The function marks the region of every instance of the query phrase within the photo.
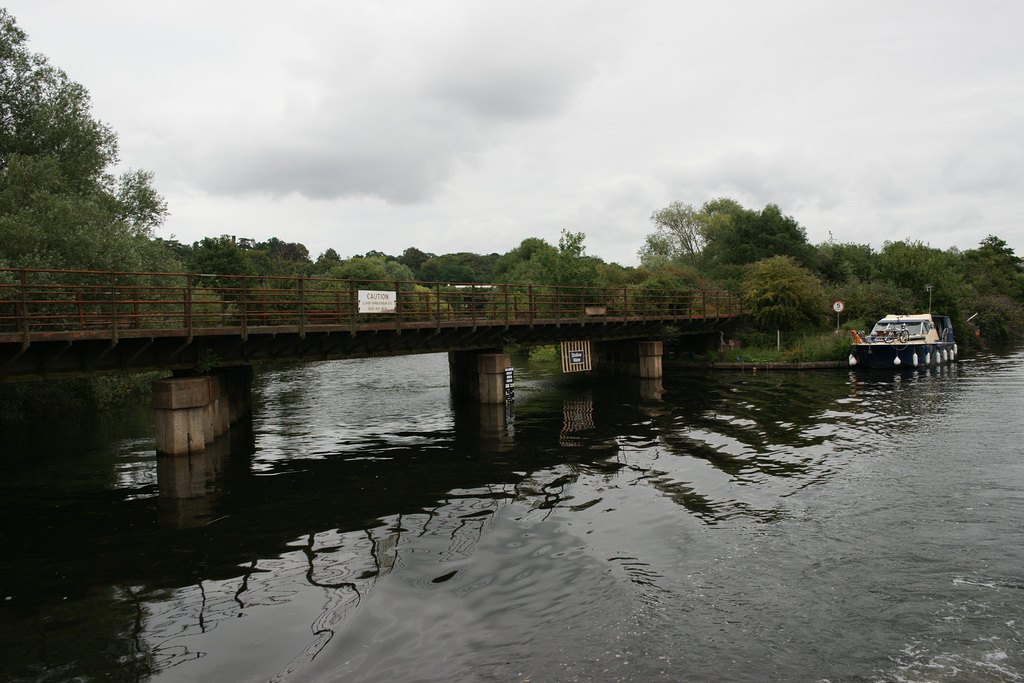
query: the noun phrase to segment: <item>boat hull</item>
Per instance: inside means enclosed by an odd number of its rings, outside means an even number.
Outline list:
[[[908,368],[948,363],[955,359],[957,350],[954,342],[949,341],[900,344],[896,343],[877,342],[856,343],[852,345],[850,364],[856,366],[881,369]]]

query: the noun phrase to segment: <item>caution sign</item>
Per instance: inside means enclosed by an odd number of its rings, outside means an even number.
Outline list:
[[[586,340],[584,341],[565,341],[561,342],[561,346],[562,368],[564,373],[568,372],[591,371],[591,364],[590,341]]]
[[[397,295],[395,291],[367,290],[358,290],[358,309],[359,313],[394,313],[396,310]]]

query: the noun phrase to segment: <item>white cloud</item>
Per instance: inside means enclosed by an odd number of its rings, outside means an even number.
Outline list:
[[[91,90],[96,113],[120,134],[124,165],[153,170],[173,212],[166,231],[187,240],[223,233],[298,240],[316,254],[330,246],[345,254],[417,246],[428,251],[506,251],[530,235],[556,241],[562,229],[586,231],[589,253],[633,264],[653,211],[676,200],[697,205],[725,194],[754,209],[773,202],[807,228],[810,238],[873,243],[908,237],[945,247],[971,248],[987,234],[998,234],[1024,254],[1021,186],[1024,151],[1024,44],[1015,36],[1024,8],[1002,2],[869,2],[850,7],[798,0],[776,3],[546,2],[488,3],[453,1],[243,3],[16,0],[7,4],[37,49]]]

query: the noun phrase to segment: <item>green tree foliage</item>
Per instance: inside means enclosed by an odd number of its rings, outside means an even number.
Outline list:
[[[258,274],[268,276],[291,277],[311,275],[313,270],[308,250],[303,244],[284,241],[274,236],[263,242],[254,242],[250,245],[245,241],[239,241],[239,246],[245,248],[245,254]]]
[[[384,266],[385,260],[378,257],[361,257],[357,256],[346,260],[340,265],[329,272],[329,277],[339,279],[350,279],[364,281],[385,281],[390,279],[389,274]]]
[[[558,249],[540,238],[526,238],[515,248],[498,258],[494,266],[494,281],[521,284],[547,284],[558,254]]]
[[[369,257],[354,257],[345,261],[340,265],[329,271],[328,277],[333,278],[359,281],[361,287],[365,289],[394,289],[394,282],[409,283],[415,280],[414,275],[410,269],[396,260],[388,260],[383,254]],[[409,289],[412,285],[402,284],[403,289]]]
[[[804,305],[814,297],[796,295],[810,291],[809,273],[819,289],[846,303],[849,323],[866,327],[886,314],[922,312],[928,309],[930,288],[932,311],[950,316],[957,330],[966,330],[965,315],[978,312],[975,323],[990,340],[1024,339],[1024,263],[1000,237],[988,236],[978,248],[961,253],[954,249],[942,251],[914,241],[888,241],[880,252],[865,244],[830,241],[813,247],[807,243],[805,231],[794,218],[784,215],[776,204],[768,204],[760,211],[748,210],[732,199],[720,198],[705,202],[698,211],[691,205],[675,202],[651,215],[655,228],[638,253],[643,264],[638,274],[647,279],[639,287],[683,284],[678,275],[688,269],[708,288],[724,288],[744,293],[759,327],[827,324],[830,316],[811,312]],[[793,275],[792,266],[803,267],[799,279]],[[516,267],[525,269],[520,258]]]
[[[1024,338],[1024,307],[1019,303],[1004,295],[989,294],[980,296],[971,302],[971,308],[977,315],[971,322],[974,327],[986,341],[999,342],[1019,341]],[[960,334],[958,338],[965,339],[965,334]]]
[[[46,57],[27,50],[27,38],[7,11],[0,8],[0,265],[21,267],[100,270],[151,271],[173,268],[173,259],[162,243],[153,240],[152,230],[161,224],[167,213],[166,203],[153,187],[151,173],[130,170],[116,179],[107,169],[117,162],[117,137],[110,128],[92,117],[90,98],[85,88],[69,79],[64,72],[50,65]]]
[[[581,287],[597,287],[603,284],[600,279],[598,267],[599,259],[586,255],[584,246],[585,234],[581,232],[571,232],[563,229],[559,242],[558,252],[556,256],[554,265],[553,282],[548,283],[562,286]]]
[[[895,312],[914,312],[918,310],[916,297],[907,289],[899,287],[890,282],[879,280],[870,281],[852,281],[836,287],[830,291],[830,299],[843,301],[846,307],[844,314],[854,329],[868,329],[879,319]]]
[[[418,273],[422,265],[427,261],[431,259],[438,258],[436,254],[424,252],[414,247],[408,247],[397,260],[403,265],[407,266],[413,273]]]
[[[919,241],[897,241],[885,243],[879,256],[877,275],[880,279],[907,290],[914,295],[917,311],[927,311],[931,300],[931,309],[952,317],[955,328],[962,322],[960,307],[967,293],[957,268],[955,255],[929,246]]]
[[[328,272],[341,265],[342,261],[337,251],[332,248],[328,248],[319,256],[310,271],[311,275],[319,277],[326,277]]]
[[[706,241],[706,257],[712,266],[741,266],[776,256],[788,256],[805,266],[809,266],[814,253],[807,241],[806,232],[791,216],[784,215],[776,204],[768,204],[759,212],[743,208],[732,200],[716,200],[705,204],[704,211],[707,215]]]
[[[962,252],[958,264],[960,274],[966,283],[969,292],[963,304],[963,312],[978,315],[970,322],[986,341],[1011,341],[1024,339],[1024,260],[1017,256],[1004,240],[989,234],[980,244],[979,248]]]
[[[460,252],[431,257],[421,263],[417,272],[419,280],[431,282],[462,283],[486,283],[492,281],[494,263],[498,257],[496,253],[489,256],[466,252]],[[399,262],[404,262],[400,257]]]
[[[695,269],[700,276],[722,288],[739,290],[744,278],[746,265],[773,256],[789,256],[806,267],[814,262],[817,252],[807,241],[805,230],[791,217],[783,214],[777,205],[769,204],[760,211],[748,210],[732,199],[718,198],[704,203],[699,211],[689,204],[674,202],[650,215],[657,230],[647,236],[644,245],[638,252],[644,269],[655,274],[668,267]]]
[[[585,254],[585,233],[563,230],[557,248],[539,238],[525,238],[519,246],[497,259],[494,268],[494,281],[521,284],[585,287],[603,286],[604,282],[601,278],[601,267],[604,263],[599,259]]]
[[[979,248],[964,252],[961,257],[959,270],[965,280],[982,296],[1004,296],[1024,304],[1024,259],[1018,257],[1005,241],[989,234],[980,244]]]
[[[276,237],[272,237],[264,242],[259,242],[255,244],[254,249],[264,251],[273,260],[287,261],[297,263],[311,263],[308,249],[300,243],[288,242],[282,240]]]
[[[790,256],[773,256],[747,266],[742,290],[744,303],[760,330],[768,332],[776,330],[791,331],[820,325],[827,310],[827,304],[820,283],[814,275]]]
[[[709,214],[704,211],[698,211],[691,205],[676,201],[664,208],[652,213],[650,219],[656,228],[655,232],[648,235],[644,245],[638,253],[644,266],[652,269],[656,269],[669,264],[681,267],[701,268],[705,259],[704,249],[709,223]]]
[[[193,248],[184,263],[189,272],[207,276],[229,276],[244,275],[255,276],[257,272],[244,251],[233,237],[226,235],[214,238],[207,237],[193,244]],[[197,281],[217,287],[235,288],[241,286],[236,278],[226,277],[214,277],[204,281]]]
[[[628,266],[624,266],[615,262],[607,263],[599,260],[596,265],[598,273],[599,281],[603,282],[605,286],[612,287],[623,287],[638,284],[644,281],[649,275],[648,270]]]
[[[816,256],[813,260],[816,265],[816,269],[820,276],[826,280],[836,284],[842,284],[868,280],[872,278],[875,266],[876,254],[870,245],[866,245],[851,243],[837,243],[830,241],[816,246]]]
[[[50,65],[46,57],[27,50],[27,35],[17,26],[13,17],[4,9],[0,9],[0,162],[0,170],[6,169],[12,155],[51,158],[57,163],[58,171],[73,192],[87,194],[94,192],[102,185],[105,169],[117,161],[117,137],[109,127],[93,119],[90,113],[90,98],[84,87],[69,80],[64,72]]]

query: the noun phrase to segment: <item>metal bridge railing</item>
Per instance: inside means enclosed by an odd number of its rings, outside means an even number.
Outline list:
[[[116,338],[125,331],[157,329],[182,330],[190,335],[201,328],[232,328],[244,335],[254,328],[297,327],[301,330],[320,326],[341,327],[353,330],[494,325],[527,325],[609,321],[671,321],[731,318],[743,314],[739,297],[731,292],[610,287],[598,288],[534,285],[344,280],[323,278],[21,269],[0,269],[0,337],[16,333],[27,342],[32,335],[53,332],[79,333]],[[393,291],[394,312],[370,313],[360,311],[359,290]]]

